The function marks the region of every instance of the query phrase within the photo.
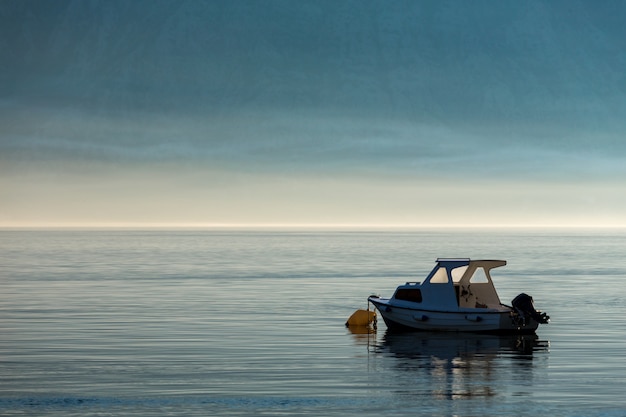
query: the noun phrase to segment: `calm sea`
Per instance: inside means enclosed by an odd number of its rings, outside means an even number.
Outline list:
[[[101,231],[0,231],[0,416],[159,416],[357,415],[362,416],[626,416],[626,232],[560,231],[465,231],[455,232]],[[539,328],[536,338],[430,334],[388,334],[382,320],[374,334],[354,334],[343,325],[353,310],[366,307],[368,294],[390,295],[399,283],[424,279],[438,257],[502,258],[509,264],[493,272],[502,301],[507,303],[522,291],[534,296],[536,308],[549,312],[552,322]]]

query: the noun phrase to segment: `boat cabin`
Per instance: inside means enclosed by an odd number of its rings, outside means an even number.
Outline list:
[[[501,303],[491,278],[490,269],[507,265],[505,260],[472,260],[464,258],[439,258],[435,267],[427,277],[423,283],[409,282],[398,287],[393,296],[394,300],[419,303],[421,308],[450,309],[501,308]]]

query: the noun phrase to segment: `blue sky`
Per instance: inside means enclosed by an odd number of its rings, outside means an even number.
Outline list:
[[[381,225],[414,226],[502,225],[597,226],[626,225],[626,28],[626,5],[619,1],[313,1],[57,1],[0,1],[0,157],[0,226],[215,225]]]

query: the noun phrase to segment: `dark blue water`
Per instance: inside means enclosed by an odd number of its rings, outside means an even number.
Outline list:
[[[466,231],[454,232],[82,231],[0,231],[0,415],[72,416],[237,415],[383,415],[486,416],[490,415],[625,416],[626,336],[626,232],[562,231]],[[382,320],[375,334],[354,334],[343,326],[346,319],[356,308],[364,308],[369,294],[390,295],[399,282],[424,279],[438,257],[506,258],[508,266],[494,271],[494,280],[504,303],[523,291],[534,296],[536,307],[550,313],[553,322],[540,328],[535,338],[429,334],[388,335]]]

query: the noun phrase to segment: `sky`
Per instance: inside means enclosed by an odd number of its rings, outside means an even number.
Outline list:
[[[626,16],[626,2],[609,0],[499,1],[242,0],[184,1],[138,0],[0,0],[0,227],[304,226],[399,227],[518,226],[626,226]]]

